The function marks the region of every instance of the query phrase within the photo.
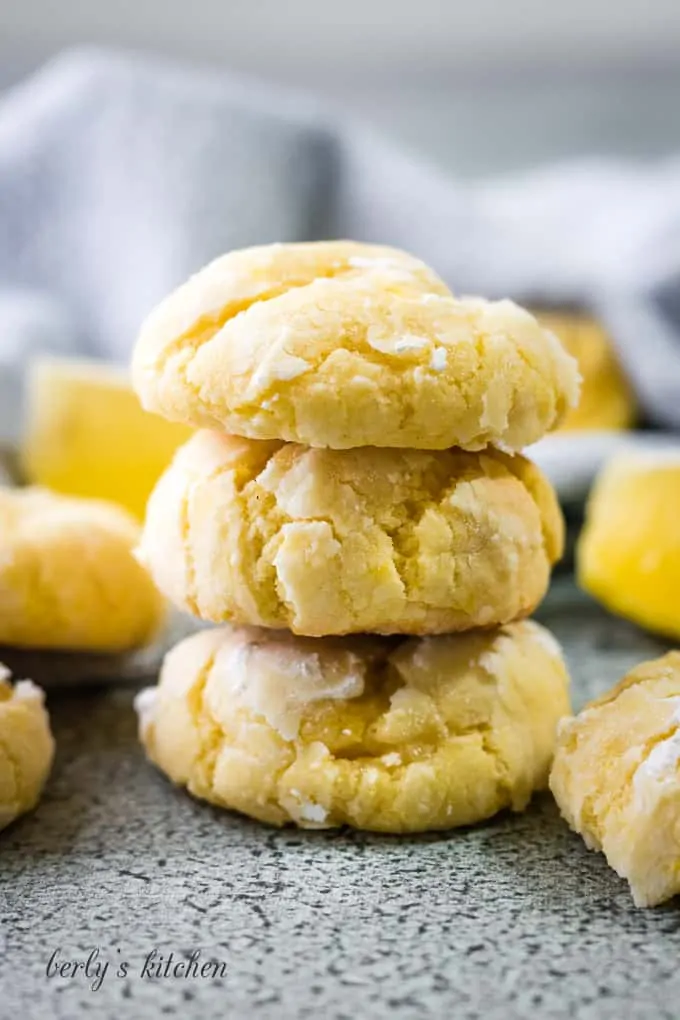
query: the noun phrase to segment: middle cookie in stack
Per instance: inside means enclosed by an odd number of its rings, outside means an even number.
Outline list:
[[[511,624],[537,607],[562,547],[562,519],[551,487],[535,466],[514,452],[556,424],[579,390],[576,365],[552,336],[513,303],[454,299],[436,275],[412,257],[390,249],[337,242],[252,249],[220,258],[169,297],[147,321],[135,354],[134,380],[144,406],[175,420],[216,430],[198,432],[180,452],[150,498],[141,553],[163,593],[202,619],[240,624],[197,636],[170,653],[155,697],[146,697],[142,734],[153,761],[199,796],[277,824],[354,825],[388,831],[439,829],[483,819],[505,806],[522,809],[534,788],[546,785],[557,719],[569,710],[566,672],[555,643],[537,624]],[[364,633],[424,636],[419,640],[329,637]],[[479,628],[503,628],[471,635],[430,637]],[[246,625],[291,631],[296,635],[268,633]]]

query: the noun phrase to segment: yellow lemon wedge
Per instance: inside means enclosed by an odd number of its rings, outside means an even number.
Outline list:
[[[678,507],[680,503],[680,447],[674,451],[620,453],[606,466],[595,484],[587,509],[585,526],[577,548],[577,572],[581,586],[612,611],[652,631],[680,638],[680,525],[678,521]]]
[[[141,519],[150,493],[160,475],[168,465],[175,451],[193,431],[184,425],[168,422],[141,409],[123,368],[94,360],[42,357],[32,361],[28,371],[25,427],[20,452],[20,467],[26,480],[65,494],[110,500],[120,504]]]

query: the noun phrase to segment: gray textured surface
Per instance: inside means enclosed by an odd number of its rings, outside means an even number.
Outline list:
[[[54,773],[41,808],[0,837],[0,911],[4,949],[0,956],[0,1016],[72,1020],[80,1014],[111,1019],[171,1016],[286,1018],[490,1018],[677,1018],[679,989],[680,914],[675,903],[653,911],[634,911],[626,886],[561,823],[548,795],[538,798],[527,813],[447,836],[397,839],[362,834],[277,832],[203,806],[174,790],[144,762],[136,741],[129,688],[55,693],[50,702],[60,751]],[[560,583],[541,614],[566,645],[574,677],[577,703],[612,683],[633,663],[662,652],[662,644],[605,615]],[[139,970],[152,948],[181,955],[195,949],[227,965],[224,980],[142,979]],[[90,980],[45,977],[50,953],[60,947],[65,958],[83,959],[95,946],[112,965],[99,991],[89,991]],[[117,978],[114,971],[121,959],[131,963],[128,979]]]

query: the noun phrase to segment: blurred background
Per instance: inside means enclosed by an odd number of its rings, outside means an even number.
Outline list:
[[[119,0],[114,4],[93,0],[5,0],[0,6],[0,89],[18,80],[60,49],[76,44],[99,43],[148,50],[257,75],[271,81],[300,86],[340,102],[456,175],[485,175],[586,153],[657,156],[676,150],[680,142],[680,4],[675,0],[572,0],[565,4],[540,0],[476,0],[470,4],[447,0],[346,0],[338,5],[309,0],[198,0]]]
[[[83,378],[79,366],[40,366],[43,354],[99,356],[126,365],[140,322],[157,301],[199,267],[223,251],[254,243],[346,236],[404,246],[433,265],[457,292],[512,298],[541,314],[579,360],[585,380],[582,404],[563,427],[586,435],[548,447],[546,466],[564,499],[582,499],[597,469],[624,432],[643,425],[675,432],[680,426],[680,4],[677,0],[479,0],[465,4],[449,0],[346,0],[337,6],[313,0],[119,0],[116,4],[80,0],[0,2],[0,357],[0,442],[15,446],[23,439],[20,393],[28,376],[29,423],[37,423],[27,477],[59,487],[58,454],[68,465],[62,487],[76,491],[87,473],[68,445],[56,450],[49,437],[72,436],[75,405],[82,407],[82,433],[92,433],[94,408],[101,408],[102,443],[113,415],[101,393],[120,390],[120,380]],[[119,428],[125,414],[138,430],[136,398],[128,391],[126,411],[113,401]],[[60,53],[85,47],[84,56],[67,57],[30,83],[31,75]],[[545,175],[521,176],[542,167],[557,167]],[[107,49],[134,57],[106,58]]]

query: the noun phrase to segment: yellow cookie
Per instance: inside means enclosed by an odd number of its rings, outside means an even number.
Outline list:
[[[59,496],[41,488],[0,489],[0,645],[40,648],[86,650],[106,652],[121,651],[146,643],[157,631],[164,616],[164,603],[144,568],[135,559],[133,551],[139,537],[139,526],[124,510],[110,503]]]
[[[344,449],[364,446],[442,449],[455,446],[477,451],[491,444],[513,452],[541,438],[578,399],[578,366],[552,334],[541,328],[533,316],[508,301],[456,300],[433,272],[414,258],[396,250],[345,242],[275,245],[233,252],[213,262],[169,297],[146,319],[133,358],[133,382],[145,408],[174,420],[258,439],[282,439],[311,446]]]
[[[6,827],[20,815],[29,811],[36,805],[50,770],[54,754],[54,742],[51,732],[42,691],[29,681],[22,681],[13,688],[9,682],[10,674],[6,668],[0,663],[0,829]]]
[[[325,828],[347,824],[363,829],[398,833],[448,829],[481,821],[508,807],[520,812],[535,789],[546,787],[558,719],[569,712],[568,679],[559,648],[549,632],[527,620],[495,631],[422,639],[302,639],[252,628],[223,628],[200,632],[177,646],[165,659],[158,688],[143,692],[138,699],[141,738],[152,761],[193,795],[277,826],[292,822],[304,828]]]
[[[580,585],[612,611],[654,631],[680,638],[680,528],[678,520],[680,501],[680,451],[668,452],[630,452],[620,454],[606,466],[597,481],[588,503],[585,526],[577,548],[577,571]]]
[[[680,652],[674,652],[636,668],[605,696],[589,705],[583,712],[561,725],[550,785],[562,813],[571,827],[582,835],[589,848],[602,850],[617,873],[629,882],[636,906],[654,906],[680,892]]]
[[[618,361],[611,340],[601,325],[595,320],[584,314],[548,312],[536,312],[542,325],[554,332],[562,342],[569,353],[576,357],[582,377],[581,401],[566,416],[560,426],[561,430],[604,429],[623,429],[630,428],[636,416],[636,401],[630,385]]]
[[[530,613],[545,594],[551,565],[562,553],[563,521],[550,484],[530,461],[491,450],[480,454],[454,450],[436,452],[366,448],[347,451],[315,450],[293,444],[247,440],[205,431],[197,433],[180,451],[151,496],[139,554],[162,591],[178,606],[206,620],[284,628],[309,636],[358,632],[428,634],[501,624]]]

